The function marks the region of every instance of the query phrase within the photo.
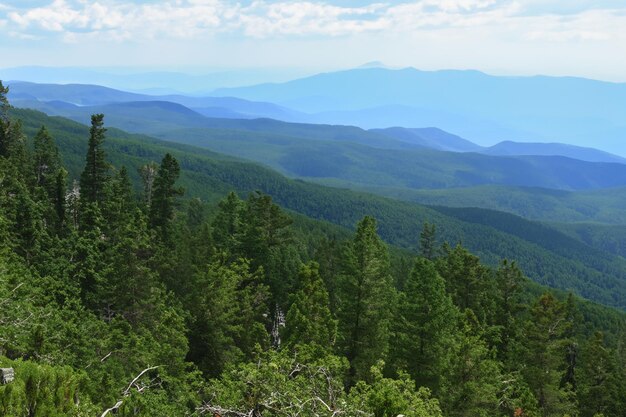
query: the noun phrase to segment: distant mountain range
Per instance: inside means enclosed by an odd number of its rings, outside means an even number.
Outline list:
[[[594,149],[558,144],[504,142],[491,147],[483,147],[461,137],[436,128],[407,128],[399,127],[367,130],[353,126],[285,122],[269,118],[254,118],[250,112],[290,114],[290,110],[270,103],[231,98],[141,95],[95,86],[71,85],[43,85],[28,83],[11,83],[10,99],[16,106],[36,109],[87,124],[92,113],[105,113],[105,124],[136,133],[142,133],[172,141],[199,146],[219,152],[260,162],[292,177],[307,179],[329,185],[366,190],[385,195],[397,195],[412,200],[409,190],[438,189],[492,185],[579,190],[626,186],[626,161],[620,157]],[[200,107],[218,103],[219,107]]]
[[[232,97],[196,97],[181,95],[152,95],[133,93],[96,85],[74,84],[43,84],[15,81],[7,83],[10,87],[9,99],[17,106],[42,106],[51,102],[63,102],[77,106],[96,106],[117,103],[156,101],[176,103],[190,108],[205,116],[212,117],[255,118],[263,117],[279,119],[288,119],[297,117],[298,113],[289,109],[270,103],[249,101]]]
[[[273,68],[248,68],[244,69],[208,68],[202,70],[196,69],[193,74],[183,73],[179,71],[142,69],[123,67],[102,67],[98,68],[80,67],[69,67],[21,66],[20,67],[0,68],[0,80],[19,80],[40,83],[64,84],[73,83],[102,85],[113,88],[150,94],[178,94],[182,92],[186,94],[206,94],[217,88],[224,87],[234,87],[257,84],[261,82],[275,82],[288,80],[303,76],[305,70]]]
[[[98,112],[106,113],[112,124],[134,132],[152,133],[182,127],[199,127],[228,129],[259,130],[258,127],[249,128],[254,122],[244,126],[245,122],[205,119],[246,119],[267,118],[290,122],[306,121],[310,116],[272,103],[252,101],[230,97],[192,97],[181,95],[165,95],[157,96],[133,93],[94,85],[70,84],[65,85],[22,82],[12,82],[9,97],[14,104],[21,107],[38,109],[52,115],[61,115],[86,123],[90,114]],[[365,143],[379,147],[399,148],[398,141],[412,146],[454,152],[475,152],[501,156],[530,155],[558,155],[590,162],[614,162],[625,163],[626,159],[595,149],[557,143],[536,143],[504,141],[490,147],[484,147],[438,128],[412,128],[396,127],[369,130],[372,135],[361,129],[335,126],[334,130],[351,131],[347,136],[360,143],[366,136],[371,139]],[[323,129],[319,126],[274,123],[272,127],[268,127],[272,122],[266,121],[262,130],[280,131],[291,135],[335,140],[345,140],[343,135],[320,135],[312,132]],[[388,141],[382,145],[375,143],[374,136],[380,141],[382,136],[396,140],[395,146]]]
[[[626,155],[626,122],[623,116],[626,105],[626,85],[571,77],[495,77],[476,71],[421,71],[411,68],[396,70],[381,68],[361,68],[352,70],[320,74],[284,83],[274,84],[262,84],[250,87],[219,89],[213,93],[218,96],[233,96],[251,100],[270,101],[305,113],[318,113],[318,122],[352,124],[367,128],[398,126],[412,127],[436,126],[482,144],[492,143],[506,140],[543,142],[548,141],[564,142],[584,146],[595,144],[600,148]]]

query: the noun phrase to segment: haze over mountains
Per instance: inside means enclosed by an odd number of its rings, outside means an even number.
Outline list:
[[[220,82],[219,77],[211,82],[195,77],[196,91],[204,91],[204,96],[212,89],[211,97],[185,97],[179,94],[150,96],[152,100],[161,100],[177,102],[208,116],[243,118],[250,117],[268,117],[285,121],[353,125],[365,128],[385,128],[399,126],[410,128],[435,127],[451,132],[483,146],[505,141],[566,143],[579,146],[596,148],[622,155],[626,154],[622,139],[626,132],[622,109],[626,106],[626,84],[570,77],[514,77],[492,76],[476,71],[421,71],[413,68],[397,69],[367,67],[319,74],[286,82],[258,84],[246,87],[215,88]],[[102,104],[114,101],[149,100],[145,95],[111,97],[104,91],[96,93],[92,91],[83,95],[98,102],[74,101],[75,104]],[[38,97],[42,100],[73,101],[46,94],[46,87],[38,86]],[[242,108],[223,101],[224,97],[237,98],[255,102]],[[24,78],[43,79],[39,72],[25,71]],[[4,70],[13,80],[19,80],[19,71]],[[120,79],[128,78],[128,84],[135,82],[135,76],[119,74]],[[169,76],[162,73],[163,87],[168,85]],[[13,93],[17,96],[21,88],[16,85]],[[156,72],[151,79],[153,83],[160,76]],[[224,107],[233,112],[223,112]]]
[[[441,125],[427,123],[444,114],[435,107],[468,111],[466,130],[481,125],[481,119],[469,115],[502,104],[493,114],[503,115],[515,108],[529,114],[547,108],[564,118],[572,108],[579,112],[594,101],[579,103],[573,97],[564,109],[556,110],[547,104],[531,103],[530,90],[539,98],[578,83],[594,91],[591,97],[614,97],[600,110],[610,116],[621,107],[623,85],[579,79],[491,77],[477,72],[449,71],[429,72],[384,69],[375,67],[320,75],[283,84],[268,84],[236,89],[218,90],[211,96],[157,95],[133,93],[96,85],[11,82],[10,99],[18,107],[32,108],[87,124],[92,113],[104,113],[108,125],[260,162],[290,176],[329,185],[351,188],[421,203],[455,206],[476,206],[501,210],[540,220],[555,220],[619,222],[620,216],[615,217],[617,202],[603,200],[596,212],[583,208],[599,199],[603,189],[626,186],[626,159],[592,147],[550,142],[520,142],[505,140],[489,147],[440,128],[452,119],[441,120]],[[420,117],[405,120],[409,124],[367,129],[358,126],[323,124],[320,120],[333,119],[332,113],[370,114],[382,118],[380,108],[357,110],[358,105],[371,105],[375,102],[392,109],[400,107],[413,115],[416,109],[406,104],[420,102],[432,109],[418,112]],[[601,190],[592,196],[572,193],[568,200],[554,199],[553,190]],[[504,96],[523,87],[529,90],[517,95],[517,100],[503,104]],[[463,94],[477,97],[464,103],[449,104],[456,96],[460,101]],[[318,93],[314,99],[295,102],[314,90]],[[406,113],[391,112],[391,120]],[[363,83],[368,81],[371,85],[361,93]],[[475,82],[484,87],[478,94]],[[538,86],[546,87],[545,91],[537,91]],[[551,97],[552,102],[566,99]],[[406,92],[398,93],[404,84]],[[322,108],[327,111],[311,113]],[[623,195],[619,188],[615,195]]]
[[[495,77],[476,71],[422,71],[412,68],[393,70],[381,68],[366,68],[317,75],[280,84],[264,84],[250,87],[218,90],[213,94],[274,102],[303,112],[318,113],[321,122],[352,124],[367,128],[397,126],[411,127],[434,126],[453,132],[481,144],[490,144],[504,140],[564,142],[577,145],[597,147],[614,152],[624,153],[623,137],[626,130],[623,113],[626,103],[626,85],[571,77]]]
[[[108,124],[132,132],[149,134],[165,139],[204,147],[216,151],[261,162],[291,176],[329,184],[368,190],[391,196],[399,189],[452,188],[494,184],[551,188],[571,190],[626,186],[626,166],[623,158],[599,150],[555,143],[527,143],[503,142],[491,147],[484,147],[438,128],[409,128],[399,127],[366,130],[349,126],[286,122],[278,120],[306,119],[307,115],[272,103],[229,97],[189,97],[181,95],[152,96],[126,92],[93,85],[61,85],[14,82],[11,86],[10,97],[15,106],[38,109],[52,115],[63,116],[87,124],[92,113],[105,113]]]

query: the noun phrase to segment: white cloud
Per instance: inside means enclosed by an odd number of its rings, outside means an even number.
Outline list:
[[[528,22],[529,29],[525,33],[525,38],[532,41],[563,42],[598,42],[612,40],[626,39],[626,15],[614,10],[592,10],[569,16],[550,15],[523,19]]]
[[[46,6],[23,9],[10,9],[0,3],[0,23],[4,12],[6,23],[0,25],[27,37],[57,33],[63,42],[78,42],[82,39],[89,40],[120,41],[133,40],[138,42],[155,39],[166,40],[200,40],[222,35],[256,39],[305,37],[312,38],[355,36],[365,33],[404,34],[413,35],[421,33],[469,29],[488,34],[526,41],[570,42],[575,41],[599,41],[622,36],[626,22],[625,9],[588,9],[565,15],[546,13],[538,15],[524,14],[528,7],[537,7],[536,0],[421,0],[393,5],[388,3],[373,3],[359,7],[337,6],[330,2],[287,0],[275,2],[256,0],[246,6],[228,0],[173,0],[141,4],[125,1],[54,0]]]

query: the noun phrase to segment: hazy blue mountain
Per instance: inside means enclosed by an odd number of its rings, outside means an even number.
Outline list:
[[[334,113],[333,123],[357,124],[350,112],[387,106],[406,106],[424,114],[417,124],[399,123],[395,120],[382,117],[376,120],[380,128],[400,125],[408,127],[435,126],[454,133],[482,145],[487,145],[504,140],[565,142],[583,146],[593,146],[609,151],[626,154],[626,144],[622,141],[626,134],[626,122],[623,117],[626,106],[626,84],[604,82],[572,77],[495,77],[476,71],[421,71],[411,68],[396,70],[380,68],[365,68],[322,74],[278,84],[263,84],[242,88],[218,89],[213,94],[241,97],[250,100],[270,101],[304,112],[314,113],[334,111],[344,112],[344,120],[338,120],[341,113]],[[462,120],[471,121],[464,126]],[[445,121],[445,114],[452,115]],[[427,123],[429,118],[433,118],[433,122]]]
[[[458,136],[433,127],[429,128],[410,128],[394,127],[383,129],[372,129],[369,131],[376,131],[399,140],[429,148],[439,150],[458,152],[478,152],[483,150],[484,148]]]
[[[182,105],[169,102],[152,101],[105,104],[98,106],[69,106],[63,103],[48,114],[62,115],[87,124],[92,113],[104,113],[108,124],[133,132],[150,134],[164,139],[198,146],[235,156],[247,158],[268,165],[292,177],[305,178],[329,184],[387,193],[386,189],[407,189],[464,187],[493,184],[520,186],[530,186],[574,190],[626,186],[626,164],[586,162],[563,157],[549,156],[496,156],[467,152],[446,152],[426,148],[415,140],[399,139],[384,134],[380,131],[367,131],[356,127],[291,123],[268,119],[230,119],[208,118]],[[434,129],[408,131],[414,135],[421,134],[431,142],[438,140],[457,146],[471,146],[461,139]],[[44,106],[53,106],[55,102],[47,102]]]
[[[626,163],[626,159],[606,152],[591,148],[557,143],[529,143],[508,141],[504,141],[480,151],[491,155],[558,155],[591,162],[607,162]]]
[[[489,147],[482,147],[470,141],[437,128],[408,128],[394,127],[383,129],[373,129],[369,130],[382,133],[399,140],[433,149],[457,152],[477,152],[490,155],[513,156],[533,155],[538,156],[562,156],[590,162],[601,162],[626,163],[626,159],[610,153],[592,148],[558,143],[539,143],[504,141]]]
[[[173,130],[201,128],[206,133],[220,136],[233,134],[244,137],[249,141],[256,141],[255,136],[261,134],[270,135],[278,146],[282,140],[297,139],[298,143],[303,143],[303,139],[358,143],[377,148],[400,149],[417,148],[417,145],[398,140],[378,132],[371,132],[357,127],[296,123],[289,123],[268,118],[246,119],[237,119],[210,117],[205,117],[200,111],[208,113],[207,109],[196,111],[177,103],[166,101],[135,101],[86,106],[78,106],[60,101],[49,101],[43,102],[30,99],[17,99],[12,102],[18,107],[36,109],[51,115],[60,115],[82,123],[88,123],[92,113],[104,113],[110,125],[135,133],[145,133],[166,135]],[[187,141],[194,141],[194,134]],[[221,112],[228,110],[220,107]]]
[[[213,117],[254,118],[264,117],[288,120],[301,118],[298,112],[270,103],[256,102],[230,97],[193,97],[181,95],[150,95],[133,93],[96,85],[72,84],[41,84],[26,82],[14,81],[8,83],[10,89],[9,98],[14,104],[19,105],[21,100],[38,100],[43,102],[60,101],[81,106],[94,106],[115,103],[146,101],[168,101],[196,109],[200,113]]]
[[[279,82],[303,76],[303,70],[274,68],[251,68],[241,69],[207,68],[203,70],[196,69],[188,73],[177,71],[169,71],[120,67],[97,67],[93,68],[79,67],[63,67],[21,66],[23,67],[0,68],[0,79],[7,80],[20,80],[39,83],[54,83],[65,84],[72,83],[104,85],[113,88],[137,92],[155,94],[168,94],[179,93],[204,94],[219,87],[232,87],[256,84],[262,82]]]

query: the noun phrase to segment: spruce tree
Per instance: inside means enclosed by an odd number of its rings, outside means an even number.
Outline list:
[[[436,229],[435,225],[424,222],[422,230],[420,236],[419,255],[427,259],[432,260],[435,258],[437,250],[436,245]]]
[[[298,280],[300,288],[292,297],[292,302],[287,314],[285,328],[283,333],[284,345],[290,348],[307,345],[311,346],[315,352],[322,354],[331,352],[336,339],[337,329],[337,323],[330,311],[328,293],[318,271],[319,267],[316,263],[311,262],[301,267]]]
[[[451,351],[449,366],[446,370],[443,385],[440,396],[446,415],[454,417],[490,417],[498,414],[502,378],[501,374],[502,366],[495,358],[495,351],[491,350],[484,339],[484,331],[472,311],[467,309],[460,323],[460,327],[454,335],[454,340],[447,346]]]
[[[44,126],[39,130],[34,139],[33,148],[33,171],[36,189],[35,194],[37,199],[44,207],[44,214],[46,222],[53,227],[54,232],[60,234],[65,220],[65,205],[66,177],[67,173],[63,167],[61,162],[58,149],[52,137]]]
[[[230,260],[233,260],[240,256],[241,235],[243,232],[243,218],[244,202],[239,198],[235,192],[230,192],[224,199],[219,202],[217,214],[211,225],[213,238],[217,250],[227,255]]]
[[[350,383],[367,378],[370,369],[379,359],[385,358],[388,350],[388,342],[392,303],[395,295],[392,288],[388,253],[385,245],[377,234],[375,219],[366,215],[358,224],[355,237],[345,250],[339,286],[339,307],[338,311],[339,325],[339,347],[350,363]]]
[[[581,416],[586,417],[592,417],[596,415],[604,415],[609,416],[618,414],[622,407],[626,390],[626,382],[619,375],[616,355],[614,351],[606,346],[602,332],[595,332],[584,345],[581,357],[581,372],[578,393]]]
[[[419,386],[429,387],[437,393],[441,382],[441,377],[450,359],[449,354],[449,348],[452,344],[458,313],[446,291],[444,281],[437,272],[433,263],[425,258],[418,258],[405,284],[405,291],[400,293],[398,305],[392,327],[392,332],[394,339],[391,349],[392,356],[390,364],[397,370],[406,370]]]
[[[446,282],[446,289],[451,294],[453,302],[460,310],[471,309],[482,324],[492,323],[496,312],[496,298],[492,296],[498,293],[492,271],[481,263],[479,258],[471,253],[459,244],[455,247],[444,246],[444,255],[436,260],[437,270]]]
[[[109,165],[106,161],[104,148],[103,148],[106,130],[103,126],[104,114],[96,114],[91,116],[91,125],[86,158],[86,164],[80,178],[80,196],[83,204],[101,204],[105,199],[105,185],[109,178]]]
[[[156,177],[154,181],[154,185],[150,208],[150,226],[158,230],[159,234],[163,241],[169,241],[170,233],[170,223],[174,216],[175,197],[179,196],[183,194],[183,189],[175,186],[180,174],[180,167],[177,160],[171,154],[167,153],[163,158]]]
[[[572,342],[565,337],[571,325],[567,318],[566,305],[560,302],[550,293],[545,293],[537,300],[530,313],[530,319],[526,323],[524,334],[525,338],[519,341],[517,360],[527,365],[523,368],[523,375],[539,404],[540,411],[544,417],[570,413],[575,406],[575,402],[572,387],[561,383],[567,366],[566,357],[567,347]]]

